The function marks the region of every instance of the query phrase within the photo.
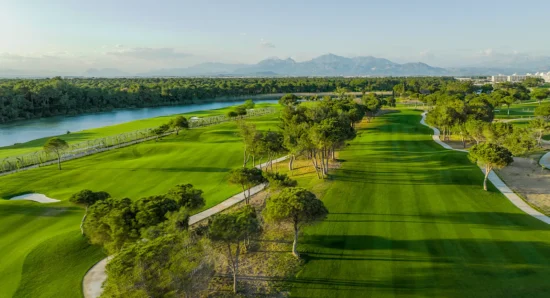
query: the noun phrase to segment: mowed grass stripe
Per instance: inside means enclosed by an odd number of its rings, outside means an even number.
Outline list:
[[[477,167],[469,162],[465,154],[442,149],[431,140],[431,130],[419,125],[419,112],[403,111],[396,114],[384,115],[362,129],[359,136],[339,155],[345,162],[334,173],[330,188],[322,198],[331,213],[328,221],[304,230],[302,250],[306,250],[307,263],[299,275],[297,285],[291,292],[294,297],[500,297],[546,297],[550,295],[550,285],[546,282],[550,276],[550,265],[547,257],[550,253],[550,228],[520,211],[491,186],[490,192],[484,192],[481,187],[483,175]]]

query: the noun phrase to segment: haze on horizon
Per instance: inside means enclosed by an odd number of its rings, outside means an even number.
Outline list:
[[[20,70],[38,74],[61,73],[69,75],[81,75],[88,68],[115,68],[132,73],[164,68],[187,67],[203,62],[255,63],[268,57],[292,58],[299,62],[329,53],[350,57],[371,56],[389,59],[396,62],[421,62],[440,67],[478,66],[521,58],[528,59],[550,56],[550,39],[545,37],[550,26],[550,1],[538,0],[518,1],[442,1],[430,0],[408,1],[391,0],[383,1],[295,1],[283,0],[270,2],[247,0],[224,1],[218,0],[191,1],[187,0],[131,1],[108,0],[85,1],[57,0],[2,0],[0,14],[0,34],[3,38],[0,48],[0,70]]]

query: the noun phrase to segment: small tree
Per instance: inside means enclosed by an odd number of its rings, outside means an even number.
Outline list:
[[[541,145],[543,135],[550,130],[550,123],[543,118],[539,117],[535,118],[535,119],[531,120],[529,124],[530,128],[534,130],[536,135],[538,145]]]
[[[189,124],[187,119],[185,117],[181,116],[177,116],[177,117],[171,120],[169,124],[175,130],[176,134],[177,135],[178,135],[180,130],[187,129],[189,128]]]
[[[547,99],[550,93],[550,90],[549,90],[545,88],[537,88],[533,90],[531,94],[533,98],[534,98],[538,101],[539,105],[541,104],[542,100]]]
[[[249,99],[245,101],[244,104],[243,104],[246,109],[254,109],[255,105],[254,101],[251,99]]]
[[[503,98],[502,98],[501,102],[507,106],[507,114],[509,117],[510,113],[510,106],[514,103],[516,99],[512,96],[507,96]]]
[[[84,233],[83,225],[88,213],[88,207],[92,205],[98,201],[104,200],[111,197],[109,193],[101,191],[99,192],[94,192],[90,190],[86,189],[72,195],[69,199],[70,202],[80,205],[85,206],[85,213],[81,221],[80,228],[82,236]]]
[[[152,132],[157,136],[157,140],[159,139],[169,130],[170,126],[168,124],[164,124],[154,129],[153,130]]]
[[[262,174],[262,170],[255,168],[238,168],[230,172],[229,182],[231,183],[241,185],[245,199],[246,204],[248,204],[250,199],[250,188],[258,184],[262,183],[266,181]],[[246,194],[248,190],[248,195]]]
[[[483,185],[484,190],[487,191],[487,179],[491,171],[495,168],[502,168],[508,165],[513,162],[512,153],[507,149],[501,146],[495,144],[487,143],[482,143],[484,144],[475,145],[470,148],[469,155],[469,159],[473,162],[485,167],[485,175]]]
[[[66,141],[63,140],[57,137],[53,137],[55,138],[51,138],[44,144],[43,149],[48,153],[53,153],[57,156],[58,162],[58,169],[61,170],[61,156],[64,150],[65,151],[69,147]]]
[[[227,117],[232,118],[234,118],[240,115],[235,111],[230,111],[227,113]]]
[[[221,214],[217,215],[211,219],[208,230],[208,235],[212,240],[222,242],[226,247],[227,256],[230,263],[230,267],[233,274],[233,289],[234,293],[237,293],[237,287],[240,249],[241,245],[241,241],[243,241],[253,233],[259,231],[259,223],[254,208],[248,205],[235,212],[226,214]],[[236,252],[233,254],[233,249]]]
[[[205,205],[205,201],[202,195],[203,191],[195,188],[190,184],[182,184],[174,187],[169,190],[167,196],[175,201],[179,206],[184,208],[188,210],[195,210],[200,208]]]
[[[235,112],[236,112],[238,116],[242,116],[247,115],[247,110],[245,106],[244,105],[240,105],[240,106],[235,107]]]
[[[285,188],[276,196],[268,199],[264,211],[264,215],[268,221],[277,222],[288,222],[292,224],[294,232],[294,239],[292,251],[294,256],[299,257],[297,249],[299,230],[301,226],[314,223],[327,217],[328,211],[321,200],[316,198],[314,194],[303,188]]]
[[[550,121],[550,104],[539,105],[535,110],[534,113],[535,116],[544,118],[546,121]]]
[[[479,120],[472,119],[468,119],[465,123],[465,128],[468,136],[470,136],[478,145],[484,138],[484,133],[485,128],[488,124],[486,122]]]
[[[278,103],[284,106],[297,106],[299,97],[293,94],[286,94],[280,98]]]

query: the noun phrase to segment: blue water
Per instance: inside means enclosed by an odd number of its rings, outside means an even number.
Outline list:
[[[244,100],[239,101],[221,102],[175,106],[153,107],[149,108],[129,109],[113,110],[115,111],[80,115],[76,116],[59,116],[40,119],[21,121],[3,125],[0,125],[0,147],[12,145],[16,143],[22,143],[40,138],[64,134],[68,131],[74,132],[118,124],[131,121],[155,117],[199,111],[217,109],[242,104]],[[264,99],[258,100],[254,99],[255,103],[276,102],[276,99]],[[261,98],[268,98],[264,96]]]

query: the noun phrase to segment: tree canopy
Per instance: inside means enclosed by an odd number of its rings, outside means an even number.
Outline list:
[[[470,148],[468,155],[471,161],[485,167],[485,177],[483,185],[484,190],[487,190],[487,179],[491,171],[495,168],[499,169],[505,167],[513,162],[512,153],[507,149],[499,145],[490,143],[482,143],[484,144],[475,145]]]
[[[57,137],[54,137],[47,140],[43,147],[44,151],[48,152],[49,153],[53,153],[57,156],[58,160],[58,169],[61,170],[61,159],[63,151],[68,150],[69,146],[66,141]]]
[[[303,188],[295,187],[283,189],[280,193],[268,199],[266,203],[266,207],[263,213],[267,221],[278,222],[287,222],[292,224],[294,233],[294,240],[292,253],[298,257],[299,255],[297,249],[299,228],[304,225],[311,224],[326,218],[328,211],[322,202],[311,192]]]

